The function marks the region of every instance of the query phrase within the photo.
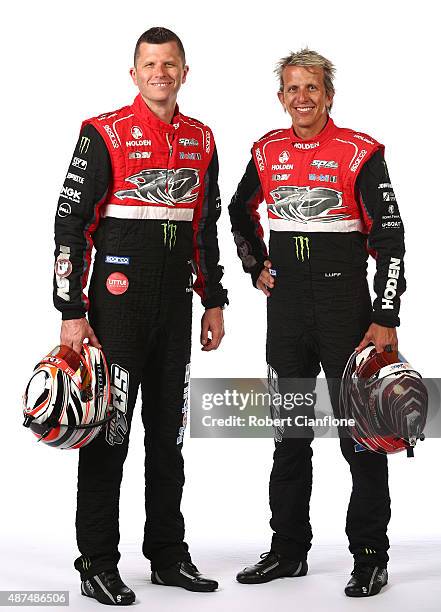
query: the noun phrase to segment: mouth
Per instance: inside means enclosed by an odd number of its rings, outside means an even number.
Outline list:
[[[172,83],[171,81],[169,82],[157,82],[149,83],[151,86],[159,88],[164,88],[173,84]]]
[[[309,112],[313,111],[315,107],[313,106],[307,106],[303,107],[294,107],[295,111],[300,113],[301,114],[306,114]]]

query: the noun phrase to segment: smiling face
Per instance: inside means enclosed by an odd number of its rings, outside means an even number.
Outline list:
[[[328,95],[325,89],[323,68],[319,67],[287,66],[283,69],[282,77],[283,81],[283,90],[278,92],[279,99],[286,111],[290,114],[294,130],[299,137],[307,139],[314,137],[321,131],[326,123],[328,115],[328,109],[332,102],[332,96]]]
[[[150,106],[149,102],[153,105],[157,104],[174,105],[181,85],[185,82],[189,66],[185,66],[178,45],[174,41],[160,44],[141,43],[135,67],[131,69],[130,73],[134,83],[138,88],[145,102]]]

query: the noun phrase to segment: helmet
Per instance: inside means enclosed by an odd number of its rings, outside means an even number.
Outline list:
[[[417,439],[424,439],[423,430],[426,423],[428,406],[428,393],[419,373],[396,351],[377,353],[374,346],[370,345],[359,353],[354,352],[349,359],[343,374],[340,390],[340,409],[347,420],[352,419],[354,424],[347,426],[350,434],[357,443],[370,450],[381,453],[393,453],[406,450],[411,457]]]
[[[107,364],[102,351],[87,344],[83,344],[81,354],[64,345],[55,348],[37,364],[23,396],[23,411],[25,418],[23,425],[27,427],[42,441],[50,446],[66,449],[75,449],[89,444],[98,434],[102,426],[114,416],[114,412],[110,413],[110,388]]]

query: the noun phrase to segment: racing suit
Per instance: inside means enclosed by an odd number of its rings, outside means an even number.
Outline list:
[[[339,388],[344,365],[372,322],[389,327],[398,326],[399,297],[406,287],[403,273],[404,237],[403,226],[383,155],[384,147],[367,135],[336,127],[329,117],[326,126],[315,138],[306,141],[297,138],[292,128],[270,132],[253,146],[253,155],[229,207],[232,229],[244,270],[250,273],[255,285],[265,259],[270,259],[275,279],[275,285],[267,302],[267,357],[269,377],[272,386],[277,381],[280,392],[287,387],[288,379],[303,379],[303,392],[313,386],[322,366],[327,379],[334,416],[339,417]],[[301,437],[288,437],[276,428],[274,460],[270,481],[271,526],[273,530],[272,550],[292,560],[305,559],[311,545],[312,533],[309,518],[309,505],[312,481],[312,428],[304,427]],[[390,518],[390,504],[386,456],[361,449],[339,429],[341,450],[350,467],[353,483],[346,524],[350,550],[357,560],[386,565],[388,558],[387,526]],[[368,251],[376,257],[375,298],[372,308],[366,276]],[[257,206],[266,199],[270,231],[269,256],[264,241]]]
[[[116,566],[119,560],[119,495],[123,464],[127,454],[131,422],[139,385],[142,393],[142,418],[145,429],[145,485],[146,517],[143,552],[157,570],[190,558],[184,538],[184,522],[180,509],[184,472],[181,451],[187,412],[193,288],[200,296],[205,309],[228,303],[226,290],[222,289],[216,224],[220,211],[217,156],[213,136],[208,127],[181,114],[177,107],[171,124],[165,124],[152,113],[139,95],[131,106],[85,121],[61,192],[55,219],[56,263],[54,281],[54,303],[64,319],[81,318],[88,312],[90,323],[102,345],[109,366],[112,406],[118,408],[117,416],[102,431],[93,443],[80,449],[76,525],[78,547],[82,555],[74,562],[83,579]],[[82,291],[86,285],[93,243],[96,251],[88,298]]]

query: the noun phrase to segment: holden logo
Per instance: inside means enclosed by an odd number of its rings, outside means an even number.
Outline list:
[[[279,156],[279,162],[283,164],[284,163],[286,163],[289,159],[290,156],[288,151],[284,150]]]
[[[133,126],[131,129],[131,133],[133,137],[133,138],[138,139],[142,138],[143,134],[142,130],[137,126]]]

